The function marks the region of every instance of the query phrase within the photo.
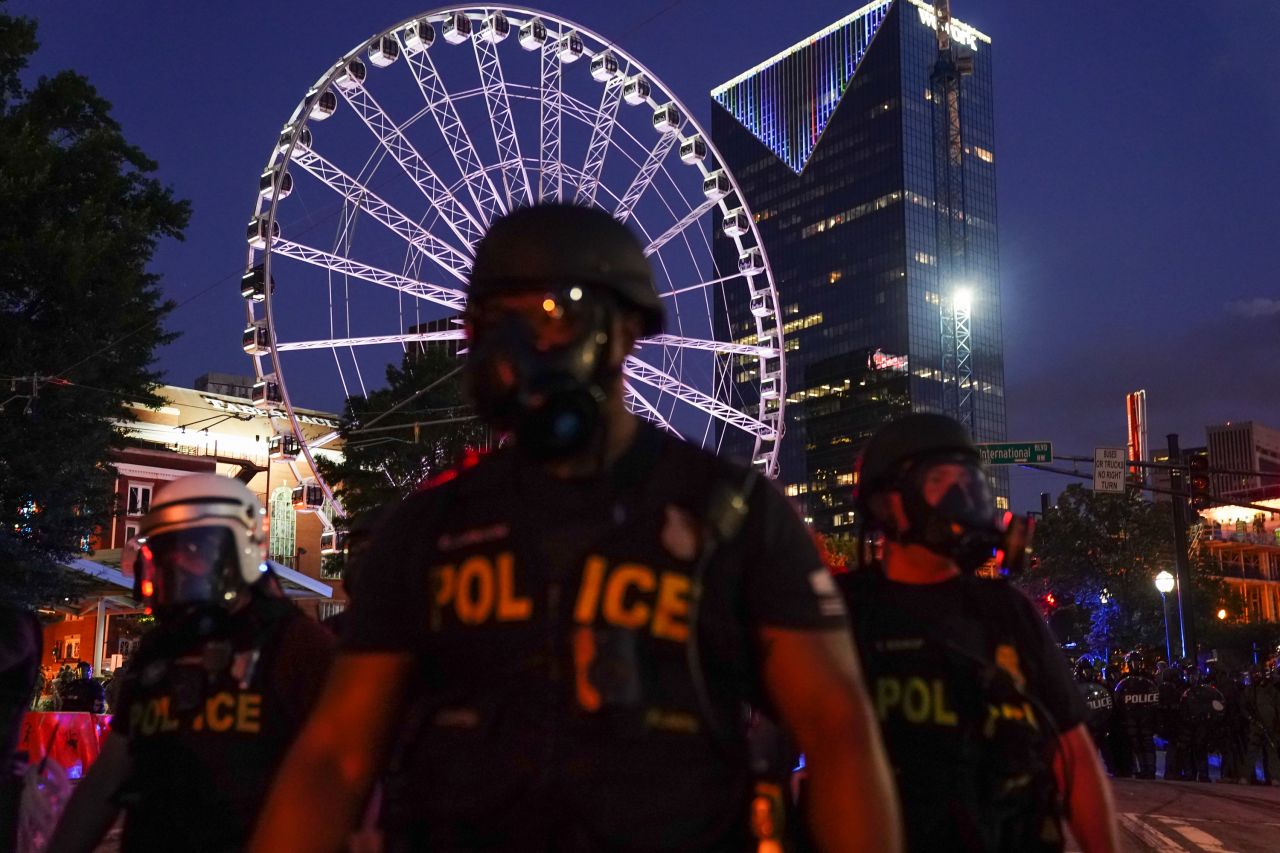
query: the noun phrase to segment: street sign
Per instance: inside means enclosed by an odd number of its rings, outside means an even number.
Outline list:
[[[1094,460],[1093,490],[1098,493],[1108,493],[1123,494],[1125,490],[1125,481],[1127,466],[1127,456],[1126,449],[1122,447],[1095,447]]]
[[[977,448],[985,465],[1045,464],[1053,461],[1051,442],[1017,442],[1015,443],[1000,443],[978,444]]]

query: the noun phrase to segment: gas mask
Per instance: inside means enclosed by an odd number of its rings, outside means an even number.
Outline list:
[[[920,545],[953,561],[963,572],[970,573],[994,560],[998,568],[1007,573],[1020,572],[1025,568],[1029,553],[1034,523],[1029,519],[998,510],[983,469],[971,455],[960,453],[931,455],[911,464],[902,471],[892,487],[901,494],[909,528],[901,534],[902,541]]]
[[[465,314],[469,344],[466,372],[468,391],[479,416],[497,428],[515,433],[519,451],[546,461],[571,456],[589,447],[600,428],[608,386],[620,374],[620,365],[610,364],[609,348],[611,324],[616,308],[612,300],[586,286],[568,283],[550,288],[514,290],[471,302]]]

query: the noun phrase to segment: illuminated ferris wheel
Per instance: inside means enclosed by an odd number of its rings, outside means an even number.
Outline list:
[[[285,124],[261,178],[248,234],[248,263],[241,287],[248,318],[242,344],[255,363],[254,404],[273,413],[272,457],[307,461],[337,434],[304,437],[291,397],[310,400],[367,394],[412,347],[458,345],[474,245],[493,219],[518,206],[549,199],[596,205],[629,224],[644,241],[666,310],[666,333],[645,338],[624,367],[628,405],[642,417],[703,447],[750,454],[760,471],[776,476],[785,397],[782,330],[776,290],[751,212],[713,145],[686,108],[639,62],[588,29],[549,14],[513,7],[439,10],[406,20],[358,45],[319,77]],[[334,504],[330,484],[311,479],[303,490],[305,509]]]

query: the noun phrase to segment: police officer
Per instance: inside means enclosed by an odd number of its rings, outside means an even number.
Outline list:
[[[327,667],[332,643],[329,633],[287,601],[266,593],[266,534],[259,500],[242,482],[210,473],[176,479],[159,490],[141,524],[133,565],[136,596],[157,621],[130,660],[108,737],[85,779],[79,783],[48,848],[51,853],[92,850],[123,808],[124,818],[123,853],[176,849],[222,853],[243,848],[275,768],[302,722]]]
[[[39,680],[41,651],[43,640],[40,624],[34,613],[0,603],[0,850],[16,849],[18,808],[21,791],[20,761],[15,760],[24,713],[30,708]]]
[[[1129,674],[1117,684],[1115,695],[1116,710],[1137,765],[1136,779],[1155,779],[1155,767],[1154,730],[1159,698],[1158,687],[1148,674],[1146,658],[1136,650],[1125,656]]]
[[[66,685],[62,694],[62,711],[85,712],[102,715],[106,709],[105,687],[92,677],[92,665],[82,661],[77,666],[78,677]]]
[[[1245,758],[1247,751],[1249,724],[1243,708],[1246,679],[1246,673],[1239,671],[1228,673],[1218,670],[1214,684],[1223,694],[1225,707],[1221,727],[1220,741],[1222,745],[1222,772],[1220,781],[1231,783],[1245,783]]]
[[[1244,709],[1250,725],[1246,766],[1247,779],[1252,784],[1270,784],[1280,770],[1280,763],[1277,759],[1277,748],[1280,743],[1280,679],[1275,671],[1255,666],[1250,675],[1249,683],[1245,689]]]
[[[1116,849],[1113,807],[1097,753],[1086,728],[1087,710],[1054,637],[1029,600],[1005,581],[976,577],[975,572],[999,550],[1015,559],[1026,555],[1025,528],[1008,526],[999,514],[976,448],[964,426],[943,415],[916,413],[886,424],[869,440],[859,460],[855,501],[862,527],[859,552],[875,554],[854,572],[838,576],[847,600],[856,637],[897,778],[910,849],[921,851],[1061,851],[1063,842],[1061,796],[1074,834],[1086,851]],[[1054,772],[1065,781],[1060,793]]]
[[[1089,732],[1103,759],[1104,764],[1110,774],[1114,772],[1113,759],[1108,741],[1108,732],[1113,711],[1113,697],[1111,691],[1102,683],[1092,660],[1087,657],[1082,657],[1076,662],[1075,677],[1083,701],[1088,711],[1086,722]]]
[[[413,849],[471,850],[742,849],[749,844],[753,793],[742,706],[766,693],[808,760],[811,831],[826,849],[897,849],[898,821],[891,780],[856,664],[843,605],[800,519],[771,484],[643,422],[626,410],[622,369],[637,339],[660,332],[664,313],[643,248],[630,230],[599,209],[540,203],[498,219],[477,246],[465,319],[470,345],[464,372],[478,415],[513,439],[475,465],[403,502],[379,529],[329,688],[279,776],[252,850],[334,850],[342,845],[405,717],[410,674],[419,673],[428,706],[410,758],[421,769],[416,825],[400,828]]]
[[[1163,778],[1167,780],[1177,780],[1183,777],[1186,755],[1182,748],[1182,697],[1188,685],[1182,669],[1177,666],[1167,666],[1159,677],[1159,697],[1156,718],[1156,733],[1166,744],[1165,764]]]
[[[1180,702],[1182,747],[1185,757],[1183,780],[1205,782],[1210,782],[1208,757],[1211,736],[1221,721],[1225,708],[1223,697],[1220,691],[1205,682],[1200,669],[1193,664],[1185,669],[1188,686],[1183,695]]]

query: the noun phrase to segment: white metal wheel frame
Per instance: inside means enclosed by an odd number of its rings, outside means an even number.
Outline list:
[[[309,469],[315,470],[313,451],[336,436],[305,440],[286,382],[282,352],[330,349],[346,395],[366,390],[357,352],[377,347],[462,338],[461,330],[409,331],[424,306],[453,317],[465,306],[467,277],[475,242],[495,216],[535,200],[562,199],[597,205],[627,222],[643,237],[667,311],[667,333],[645,339],[625,367],[628,403],[638,415],[713,450],[734,430],[752,440],[754,464],[767,476],[776,477],[786,395],[783,324],[771,270],[750,209],[719,153],[687,108],[648,69],[599,35],[557,16],[517,6],[437,10],[409,18],[359,44],[324,73],[293,111],[265,168],[250,230],[247,270],[261,266],[265,291],[245,303],[248,324],[266,326],[269,346],[251,355],[257,378],[277,382],[280,398],[277,431],[297,438]],[[295,275],[299,264],[324,270],[330,290],[327,333],[291,339],[288,319],[296,304],[274,294],[276,279]],[[290,195],[309,185],[323,189],[337,213],[333,245],[327,250],[302,242],[315,212],[305,209],[306,227],[280,223]],[[394,290],[399,326],[357,335],[350,319],[356,295]],[[362,165],[356,144],[326,154],[323,122],[342,112],[359,118],[371,153]],[[376,95],[381,80],[392,74],[406,75],[420,93],[415,112],[400,121],[392,119]],[[716,268],[709,225],[714,206],[739,225],[729,232],[741,260],[735,269]],[[363,227],[395,238],[404,258],[362,255],[352,236]],[[750,304],[755,333],[733,339],[723,291],[731,289],[738,307]],[[467,53],[478,81],[451,92],[441,67]],[[569,156],[562,148],[566,124],[587,140],[585,156]],[[536,64],[536,82],[518,82],[518,65]],[[327,505],[341,515],[330,485],[320,480]],[[423,128],[434,125],[430,149],[420,142]],[[406,186],[419,207],[405,213]],[[536,43],[539,23],[545,30],[544,44]]]

